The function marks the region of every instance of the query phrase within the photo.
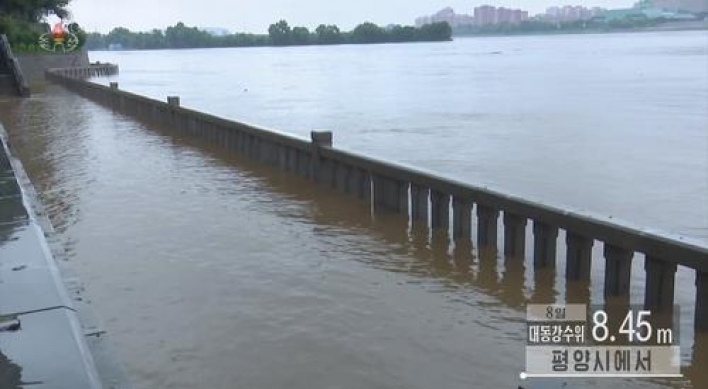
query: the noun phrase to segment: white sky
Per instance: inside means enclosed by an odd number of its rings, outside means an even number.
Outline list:
[[[637,0],[587,0],[583,1],[543,0],[378,0],[341,1],[331,0],[168,0],[71,0],[69,7],[75,21],[88,31],[108,32],[115,27],[125,27],[135,31],[146,31],[155,28],[164,28],[181,21],[190,26],[226,28],[232,32],[242,32],[265,33],[270,24],[280,19],[286,19],[290,25],[301,25],[312,29],[321,23],[336,24],[346,31],[362,22],[369,21],[382,25],[391,23],[413,24],[415,17],[431,14],[447,6],[453,7],[457,13],[472,13],[475,6],[486,4],[528,10],[532,15],[543,11],[550,6],[570,4],[579,4],[587,7],[622,8],[630,7]]]

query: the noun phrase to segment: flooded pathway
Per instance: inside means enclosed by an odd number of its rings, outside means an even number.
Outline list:
[[[367,207],[347,197],[194,142],[171,137],[51,85],[27,101],[0,101],[0,116],[27,171],[41,195],[70,256],[132,376],[138,388],[318,388],[473,388],[478,387],[515,388],[524,365],[525,303],[564,298],[552,272],[533,276],[527,263],[506,264],[497,258],[474,257],[470,248],[458,247],[409,229],[398,216],[372,218]],[[693,382],[653,383],[623,380],[578,382],[578,387],[647,388],[707,387],[705,376],[693,375]],[[690,348],[685,354],[687,366],[691,361]]]

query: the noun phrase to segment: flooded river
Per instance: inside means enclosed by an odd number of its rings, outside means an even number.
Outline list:
[[[0,100],[0,119],[47,207],[56,228],[137,388],[516,388],[524,368],[525,304],[531,301],[567,300],[564,278],[547,271],[534,276],[531,263],[505,263],[418,233],[396,216],[371,218],[367,207],[347,197],[193,141],[176,138],[51,85],[22,101]],[[202,50],[148,52],[92,53],[92,59],[117,61],[121,67],[120,88],[156,96],[180,94],[184,105],[302,135],[316,127],[334,129],[336,145],[431,169],[450,176],[528,196],[552,204],[592,210],[693,239],[708,241],[708,164],[707,103],[708,56],[701,33],[463,39],[450,43],[356,47]],[[694,354],[691,322],[694,291],[692,273],[679,270],[676,301],[683,305],[682,353],[687,379],[668,381],[614,380],[572,381],[578,388],[708,388],[706,339]],[[637,302],[643,288],[642,261],[636,261],[632,292]],[[594,275],[590,295],[594,301],[601,295],[601,279]],[[577,60],[578,52],[585,53],[595,63]]]

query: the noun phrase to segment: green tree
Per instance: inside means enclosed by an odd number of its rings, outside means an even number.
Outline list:
[[[135,38],[133,33],[129,30],[125,28],[121,27],[116,27],[109,32],[105,38],[106,46],[113,44],[118,44],[126,48],[134,47],[135,42]]]
[[[352,32],[341,32],[337,26],[320,24],[312,34],[306,27],[290,27],[286,21],[282,20],[269,26],[269,35],[238,33],[221,36],[213,36],[195,27],[189,27],[181,23],[166,29],[164,33],[160,30],[155,29],[149,32],[133,32],[124,28],[116,28],[106,35],[94,33],[88,35],[88,48],[93,49],[105,49],[111,44],[120,44],[126,49],[188,48],[196,47],[243,47],[248,46],[330,44],[353,43],[408,42],[417,41],[441,41],[450,39],[451,31],[447,23],[432,24],[421,28],[396,25],[387,30],[370,23],[365,23],[359,26]]]
[[[270,25],[268,31],[272,44],[277,46],[288,45],[291,41],[291,36],[292,32],[288,24],[285,20],[281,20],[276,23]]]
[[[40,30],[36,24],[46,15],[53,14],[63,18],[69,14],[66,10],[69,0],[0,0],[0,34],[6,34],[11,44],[21,51],[26,48],[33,50],[38,48],[37,44],[40,34],[44,32]]]
[[[79,47],[83,47],[85,45],[87,37],[87,33],[80,27],[78,23],[74,22],[70,24],[69,24],[67,28],[72,33],[76,35],[79,40]]]
[[[0,3],[0,15],[8,15],[20,21],[27,22],[39,22],[43,16],[54,14],[64,19],[68,15],[67,6],[70,0],[2,0]]]
[[[33,28],[30,23],[22,22],[7,15],[2,15],[0,18],[0,34],[6,34],[10,43],[13,47],[22,51],[22,48],[29,46],[36,46],[39,38],[40,34],[37,28]]]
[[[86,39],[86,46],[85,46],[87,50],[101,50],[107,48],[106,37],[105,35],[96,32],[92,32],[87,34]]]
[[[291,38],[292,44],[299,45],[306,45],[310,43],[310,34],[309,30],[305,27],[295,27],[292,29]]]
[[[352,32],[352,41],[355,43],[374,43],[385,42],[386,34],[385,30],[375,24],[369,22],[365,22],[357,26]]]
[[[394,25],[388,33],[392,42],[404,42],[415,41],[419,39],[420,35],[419,30],[414,27],[410,26],[406,26]]]
[[[315,31],[317,38],[317,44],[335,44],[342,43],[343,40],[341,32],[338,26],[334,25],[328,25],[320,24]]]
[[[435,41],[450,40],[452,35],[452,30],[450,26],[447,22],[438,22],[440,23],[435,23],[424,25],[420,28],[421,38],[422,40],[431,41]]]
[[[236,34],[228,35],[222,38],[224,41],[223,43],[224,47],[237,47],[260,46],[264,46],[268,44],[268,35],[259,35],[243,33],[238,33]]]
[[[167,47],[166,40],[165,36],[161,30],[157,29],[153,29],[150,33],[140,33],[138,40],[141,48],[148,49],[158,49]]]
[[[195,27],[187,27],[184,23],[180,22],[175,25],[176,26],[168,27],[165,31],[165,39],[167,47],[176,48],[212,47],[214,40],[212,36],[205,31],[201,31]]]

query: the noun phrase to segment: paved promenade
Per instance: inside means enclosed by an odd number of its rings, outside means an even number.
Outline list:
[[[0,260],[0,388],[9,389],[30,386],[44,389],[55,388],[89,389],[98,388],[128,388],[123,369],[113,360],[105,339],[104,332],[91,313],[81,285],[61,257],[61,247],[55,239],[51,225],[45,216],[20,162],[12,156],[4,129],[0,123]]]

